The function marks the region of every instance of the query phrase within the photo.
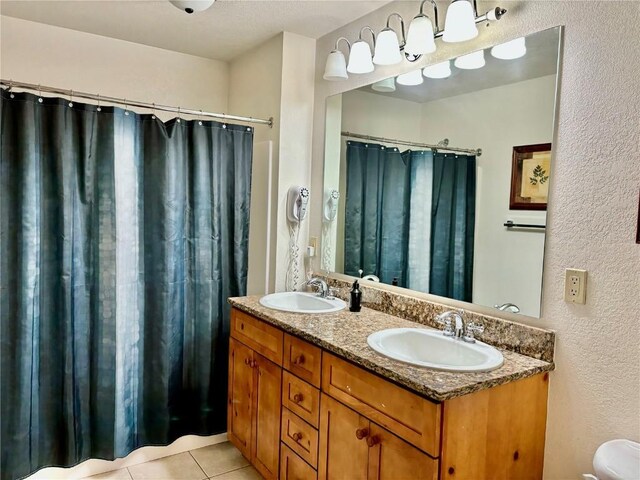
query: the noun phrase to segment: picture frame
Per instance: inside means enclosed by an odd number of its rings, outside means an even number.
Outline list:
[[[551,153],[551,143],[536,144],[517,146],[513,146],[511,181],[509,205],[510,210],[547,210],[548,188],[550,177]]]

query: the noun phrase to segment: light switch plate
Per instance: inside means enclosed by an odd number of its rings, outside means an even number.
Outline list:
[[[564,298],[566,302],[580,304],[586,304],[586,293],[587,271],[578,269],[565,269],[565,285]]]

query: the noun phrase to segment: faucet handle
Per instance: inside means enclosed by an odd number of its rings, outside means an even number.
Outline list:
[[[443,326],[443,335],[453,337],[455,334],[452,323],[451,318],[445,315],[446,314],[441,314],[436,317],[436,322]]]
[[[463,341],[470,343],[475,343],[476,339],[475,338],[475,333],[480,333],[484,332],[485,327],[483,325],[471,322],[466,325],[465,333],[463,337]]]

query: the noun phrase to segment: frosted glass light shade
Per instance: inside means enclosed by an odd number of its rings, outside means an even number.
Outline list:
[[[484,50],[480,50],[475,52],[465,55],[456,58],[454,64],[457,68],[470,70],[471,69],[475,69],[482,68],[485,64]]]
[[[434,79],[441,79],[449,77],[451,74],[450,62],[449,60],[429,66],[428,66],[423,69],[423,76]]]
[[[434,36],[433,26],[430,19],[424,15],[417,15],[411,22],[409,27],[405,49],[406,52],[413,55],[420,55],[434,52],[436,48]]]
[[[446,14],[444,31],[442,41],[452,43],[461,42],[473,39],[478,35],[478,30],[475,21],[475,13],[471,1],[467,0],[454,0],[449,6]]]
[[[526,54],[526,45],[524,36],[514,40],[501,44],[494,46],[491,50],[491,55],[496,58],[506,60],[516,59],[521,57]]]
[[[343,53],[338,50],[334,50],[328,55],[325,70],[323,77],[325,80],[332,81],[346,80],[348,77],[346,66],[346,61]]]
[[[378,35],[373,59],[373,63],[377,65],[393,65],[401,62],[402,58],[397,35],[392,29],[384,29]]]
[[[395,79],[392,77],[374,83],[372,86],[372,89],[379,92],[394,92],[396,89],[395,83]]]
[[[360,74],[369,73],[374,71],[374,66],[372,60],[372,55],[370,47],[368,43],[362,40],[357,40],[352,46],[350,53],[347,69],[348,73]]]
[[[424,80],[420,69],[412,71],[399,75],[396,80],[398,84],[408,86],[414,86],[422,84]]]

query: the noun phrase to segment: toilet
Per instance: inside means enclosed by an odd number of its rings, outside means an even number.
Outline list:
[[[603,443],[597,450],[593,459],[593,466],[596,476],[588,474],[583,475],[584,479],[599,480],[640,480],[640,443],[624,439],[617,439]]]

